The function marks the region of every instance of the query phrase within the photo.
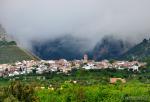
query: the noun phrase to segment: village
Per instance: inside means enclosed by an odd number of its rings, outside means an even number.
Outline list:
[[[19,61],[13,64],[0,64],[0,77],[10,77],[20,75],[26,75],[32,73],[41,74],[51,72],[58,72],[67,73],[71,71],[73,69],[77,69],[82,68],[86,70],[95,69],[101,69],[114,68],[119,70],[123,70],[125,69],[135,71],[139,71],[139,68],[146,65],[146,63],[142,62],[134,61],[128,62],[130,61],[117,61],[111,62],[108,60],[96,61],[92,60],[88,60],[88,55],[85,54],[82,60],[78,60],[68,61],[64,59],[56,60],[47,60],[33,61],[35,60],[25,61],[19,62]]]

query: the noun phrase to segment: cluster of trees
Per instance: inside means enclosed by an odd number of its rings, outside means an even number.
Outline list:
[[[67,75],[63,73],[59,73],[59,74],[54,72],[52,73],[46,73],[39,75],[32,73],[34,74],[24,75],[20,75],[19,77],[17,76],[11,77],[12,79],[16,79],[27,82],[28,83],[32,82],[36,82],[40,84],[42,84],[47,87],[50,83],[56,86],[57,87],[67,80],[74,80],[78,81],[78,84],[83,85],[93,85],[97,84],[102,83],[104,84],[109,83],[109,79],[115,77],[119,78],[123,78],[127,80],[128,81],[133,79],[137,79],[142,82],[145,83],[146,83],[150,82],[150,72],[149,68],[141,68],[140,71],[136,72],[126,70],[108,69],[94,70],[74,69]],[[4,78],[0,80],[0,82],[5,82],[10,79],[9,77],[4,79]]]
[[[44,89],[39,86],[31,84],[23,83],[19,81],[15,81],[10,84],[9,86],[0,88],[0,102],[149,102],[150,98],[150,84],[146,84],[142,83],[137,80],[133,80],[125,84],[117,82],[116,84],[112,84],[106,83],[108,84],[102,84],[88,85],[88,86],[72,83],[68,81],[63,83],[57,88],[52,89],[44,88]],[[39,87],[38,89],[36,88]]]
[[[34,86],[30,85],[26,85],[22,83],[19,81],[16,81],[12,82],[9,86],[5,87],[1,87],[0,90],[0,102],[39,102],[39,98],[35,95],[35,91]]]
[[[149,102],[150,98],[150,88],[149,90],[150,85],[148,84],[143,84],[139,82],[136,80],[135,80],[127,84],[124,84],[118,83],[111,85],[113,84],[100,84],[88,86],[76,85],[77,84],[66,83],[62,84],[61,88],[59,89],[54,90],[44,89],[38,91],[37,94],[39,97],[41,102]]]
[[[4,40],[5,41],[0,41],[0,46],[5,46],[12,45],[16,45],[18,44],[14,41],[12,41],[8,42]]]
[[[16,77],[16,80],[21,80],[10,83],[8,83],[7,87],[5,87],[5,82],[9,82],[10,78],[0,79],[0,84],[2,87],[1,82],[3,82],[4,87],[0,88],[0,102],[39,102],[37,101],[44,102],[109,102],[107,101],[114,102],[149,102],[146,100],[150,100],[150,71],[140,70],[140,72],[136,72],[125,70],[108,69],[96,70],[87,70],[81,69],[77,70],[75,69],[71,71],[69,75],[63,74],[64,73],[59,74],[55,73],[46,73],[42,75],[33,74],[26,76],[22,76]],[[118,82],[115,84],[110,84],[109,82],[109,78],[112,77],[116,77],[125,78],[128,82],[125,84]],[[49,89],[50,85],[51,85],[54,90]],[[70,80],[73,81],[77,81],[77,83],[70,82]],[[36,90],[37,86],[40,89]],[[41,87],[45,87],[42,90]],[[14,78],[11,79],[15,79],[15,76]],[[25,82],[23,83],[20,82]],[[32,83],[34,82],[35,84]]]

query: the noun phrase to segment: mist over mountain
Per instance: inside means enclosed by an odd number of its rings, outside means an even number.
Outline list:
[[[125,41],[120,39],[117,39],[113,36],[106,36],[99,42],[98,42],[94,48],[91,53],[92,53],[92,58],[96,60],[111,59],[115,59],[121,56],[122,56],[122,54],[126,53],[134,44],[130,42]]]
[[[97,60],[108,59],[117,58],[123,54],[127,51],[133,46],[131,43],[118,39],[116,39],[112,36],[108,36],[104,37],[102,41],[98,42],[93,48],[86,49],[84,48],[88,48],[87,44],[88,42],[89,41],[85,40],[73,37],[74,36],[64,36],[59,38],[58,38],[54,40],[51,40],[48,42],[41,43],[33,42],[33,47],[32,49],[33,53],[34,53],[42,59],[57,59],[64,58],[68,60],[81,59],[82,59],[84,54],[88,54],[89,58],[92,59]]]
[[[150,11],[149,13],[150,5],[150,1],[148,0],[112,0],[114,1],[106,0],[50,0],[0,0],[0,22],[6,30],[8,34],[14,36],[14,37],[22,47],[29,49],[32,47],[32,41],[35,40],[38,42],[43,42],[56,39],[67,34],[83,39],[91,39],[87,44],[88,46],[92,46],[98,42],[104,37],[108,35],[113,35],[119,39],[127,40],[130,42],[137,43],[141,41],[141,40],[150,36]]]
[[[150,56],[150,39],[144,39],[144,40],[134,46],[121,56],[122,59],[129,59],[140,60],[144,60],[145,58],[149,58]]]
[[[63,58],[68,60],[81,59],[82,59],[84,54],[88,54],[89,58],[92,59],[96,60],[111,59],[119,59],[117,58],[126,59],[131,59],[133,58],[142,59],[148,56],[150,56],[149,46],[150,40],[144,39],[143,42],[142,42],[138,44],[134,44],[133,42],[128,42],[130,41],[120,39],[112,35],[106,36],[98,42],[92,47],[89,45],[88,44],[90,41],[90,39],[86,39],[80,38],[66,34],[67,35],[54,39],[49,39],[49,41],[42,41],[44,42],[33,40],[32,43],[32,47],[30,51],[42,59],[49,60],[49,59],[53,59],[55,60]],[[1,44],[1,45],[5,44],[2,42],[6,40],[9,41],[5,38],[9,37],[2,25],[0,25],[0,39],[2,43]],[[7,46],[7,49],[11,47],[9,46]]]
[[[4,28],[3,28],[1,24],[0,25],[0,35],[2,35],[6,33]]]
[[[99,60],[100,59],[117,57],[128,50],[132,46],[136,43],[138,43],[145,38],[150,38],[150,11],[149,13],[150,5],[150,0],[112,0],[114,1],[106,0],[45,0],[0,0],[0,23],[9,35],[11,35],[16,40],[18,45],[28,50],[32,51],[37,55],[44,59],[48,59],[52,58],[56,59],[61,58],[73,59],[80,58],[84,53],[88,53],[91,58]],[[113,37],[108,38],[109,35],[114,36]]]
[[[0,27],[0,64],[11,63],[13,63],[17,61],[28,60],[39,60],[38,58],[31,53],[26,50],[19,47],[18,47],[16,42],[14,41],[12,41],[11,37],[7,35],[7,33],[3,27],[2,26],[1,24]]]
[[[66,35],[67,36],[63,36],[58,38],[57,39],[44,42],[38,42],[34,41],[32,42],[33,46],[32,44],[32,49],[33,53],[34,53],[38,56],[43,59],[59,59],[64,58],[68,60],[78,59],[82,59],[84,53],[88,52],[90,48],[88,49],[88,47],[86,43],[88,43],[88,40],[86,40],[78,38],[72,36]],[[86,47],[87,49],[85,49]]]

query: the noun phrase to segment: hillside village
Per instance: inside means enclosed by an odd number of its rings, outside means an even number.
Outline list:
[[[146,65],[147,64],[143,62],[133,61],[132,62],[126,61],[117,61],[111,62],[107,60],[100,61],[88,60],[88,56],[85,54],[83,59],[81,60],[68,61],[64,59],[56,60],[49,60],[33,61],[35,60],[25,61],[26,60],[19,62],[19,61],[13,64],[0,64],[0,77],[10,77],[18,75],[28,74],[33,73],[40,74],[53,72],[64,73],[68,73],[73,69],[77,69],[81,68],[86,70],[95,69],[101,69],[114,68],[119,70],[123,70],[125,69],[135,71],[139,71],[139,68]]]
[[[85,54],[83,57],[83,59],[79,60],[67,61],[66,59],[54,60],[30,60],[16,61],[15,63],[7,64],[0,64],[0,77],[10,77],[20,75],[25,75],[33,73],[40,74],[53,72],[64,73],[68,73],[73,69],[77,69],[81,68],[86,70],[95,69],[107,69],[114,68],[119,70],[123,70],[125,69],[135,71],[139,71],[139,68],[146,65],[146,63],[135,61],[130,62],[128,61],[114,61],[112,62],[108,60],[96,61],[92,60],[88,60],[88,55]],[[0,41],[7,41],[9,37],[8,37],[4,28],[0,25]]]

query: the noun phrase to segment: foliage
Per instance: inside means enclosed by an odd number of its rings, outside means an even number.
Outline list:
[[[16,45],[18,44],[14,41],[12,41],[8,42],[4,40],[5,41],[0,41],[0,46],[7,46],[12,45]]]
[[[38,102],[38,98],[35,94],[34,87],[31,85],[25,85],[22,83],[18,81],[14,81],[16,82],[12,82],[11,85],[10,85],[7,87],[1,88],[0,91],[1,92],[0,95],[0,102]]]
[[[53,91],[46,89],[37,91],[37,95],[39,96],[41,100],[39,101],[44,102],[133,102],[132,100],[144,102],[149,102],[150,98],[149,92],[147,89],[150,85],[146,84],[145,85],[139,82],[133,83],[132,82],[125,85],[123,84],[116,84],[114,85],[110,84],[102,85],[104,84],[99,84],[90,86],[74,85],[72,83],[72,87],[67,87],[60,90],[61,89],[57,89]]]
[[[23,50],[16,46],[16,42],[13,41],[9,42],[4,41],[0,41],[0,63],[12,63],[17,61],[28,60],[36,59],[36,58],[27,52]]]
[[[140,43],[135,46],[128,51],[122,56],[121,55],[121,59],[127,59],[130,60],[128,59],[139,60],[143,60],[145,58],[149,58],[150,56],[150,40],[144,39],[143,42]]]
[[[139,72],[135,72],[124,70],[109,69],[93,70],[88,70],[81,69],[77,70],[74,70],[68,75],[61,73],[60,74],[54,73],[48,73],[40,75],[35,74],[31,74],[27,76],[19,76],[8,78],[0,78],[0,96],[1,100],[0,101],[13,102],[21,101],[26,102],[38,101],[43,102],[149,102],[150,98],[150,71],[143,71],[141,74],[141,69]],[[112,77],[118,77],[125,78],[127,82],[125,84],[118,82],[114,84],[109,84],[109,78]],[[17,80],[14,82],[8,81],[11,79],[12,80]],[[74,83],[75,80],[78,83]]]

